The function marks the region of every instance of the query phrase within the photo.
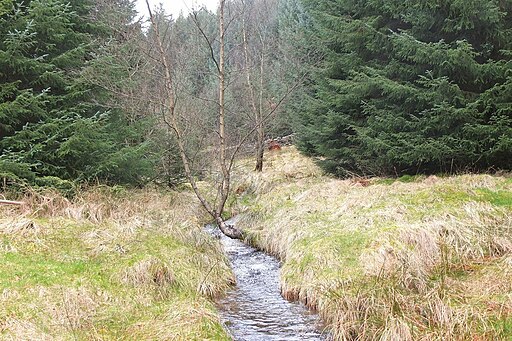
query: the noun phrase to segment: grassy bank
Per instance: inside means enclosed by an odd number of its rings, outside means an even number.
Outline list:
[[[481,339],[509,340],[512,331],[512,179],[506,176],[468,175],[445,177],[405,177],[398,179],[363,179],[339,180],[324,176],[311,160],[302,156],[293,147],[267,155],[266,168],[262,175],[251,174],[252,163],[242,164],[237,171],[236,196],[231,204],[233,213],[243,212],[240,227],[245,228],[251,242],[283,260],[281,279],[283,295],[290,299],[297,299],[318,310],[333,332],[336,339],[424,340]]]
[[[30,194],[23,199],[27,204],[22,207],[0,207],[0,339],[49,340],[115,340],[219,340],[228,339],[220,323],[210,299],[225,292],[234,279],[219,244],[203,232],[195,198],[190,193],[160,192],[153,190],[128,191],[111,188],[97,188],[80,194],[72,202],[52,192]]]

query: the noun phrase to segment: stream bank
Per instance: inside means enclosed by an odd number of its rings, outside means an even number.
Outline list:
[[[239,223],[252,244],[281,260],[281,286],[283,295],[287,298],[304,302],[317,310],[336,340],[353,339],[449,340],[458,339],[510,340],[512,333],[512,191],[512,175],[470,174],[451,176],[406,176],[399,178],[368,178],[336,179],[323,174],[311,158],[304,157],[293,147],[285,147],[281,151],[267,153],[263,173],[253,173],[253,160],[241,160],[233,177],[236,191],[229,209],[240,217]]]
[[[228,291],[226,295],[217,302],[222,322],[230,332],[235,341],[267,341],[274,340],[301,341],[326,340],[327,336],[322,333],[322,328],[317,315],[311,312],[301,303],[287,301],[280,295],[280,264],[277,259],[241,242],[225,236],[216,228],[208,225],[207,230],[219,238],[230,261],[237,283],[236,287]]]

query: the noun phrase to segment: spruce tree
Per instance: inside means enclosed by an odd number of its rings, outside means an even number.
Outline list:
[[[353,1],[341,0],[303,0],[314,21],[314,42],[323,48],[324,58],[310,88],[312,95],[299,115],[300,148],[307,153],[324,156],[322,163],[328,171],[343,176],[354,172],[360,174],[389,174],[446,172],[512,168],[512,3],[508,1],[473,0],[464,2],[452,0],[440,2],[414,0],[405,2],[388,0]]]
[[[99,180],[127,183],[139,183],[152,175],[152,160],[147,157],[144,123],[134,124],[122,109],[109,107],[109,93],[89,83],[82,74],[97,57],[97,52],[103,42],[118,38],[105,18],[99,18],[97,9],[98,1],[78,0],[33,0],[29,1],[13,1],[11,8],[0,17],[0,104],[0,171],[32,181],[47,176],[80,181]],[[129,16],[124,19],[127,26],[131,22]],[[126,3],[124,8],[130,11],[130,4]],[[115,69],[115,63],[110,66]]]

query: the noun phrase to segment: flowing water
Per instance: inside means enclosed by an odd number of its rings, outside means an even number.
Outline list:
[[[307,310],[305,306],[299,303],[286,301],[280,294],[279,274],[280,264],[276,259],[245,244],[238,240],[234,240],[225,236],[219,231],[209,227],[209,231],[219,237],[229,258],[237,280],[237,286],[229,292],[223,299],[218,302],[222,320],[236,341],[307,340],[327,340],[327,336],[321,333],[321,326],[317,316]]]

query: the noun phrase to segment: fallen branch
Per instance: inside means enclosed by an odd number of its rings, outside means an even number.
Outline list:
[[[0,205],[22,205],[25,203],[23,202],[15,201],[5,200],[0,200]]]

